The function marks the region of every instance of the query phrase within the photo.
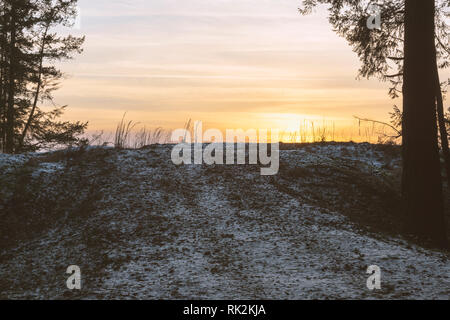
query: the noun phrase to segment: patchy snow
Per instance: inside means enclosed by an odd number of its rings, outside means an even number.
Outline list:
[[[56,173],[56,172],[64,169],[65,167],[66,166],[62,163],[40,163],[38,168],[36,168],[33,172],[33,177],[35,177],[44,174],[52,174]]]
[[[0,252],[0,298],[125,299],[411,299],[448,299],[450,295],[450,253],[424,248],[395,235],[367,231],[338,209],[318,205],[308,193],[315,184],[327,182],[311,171],[299,171],[297,177],[290,173],[297,168],[345,168],[351,164],[367,174],[384,175],[400,166],[399,156],[390,156],[368,144],[320,144],[307,147],[281,151],[281,172],[279,177],[262,177],[258,166],[174,166],[170,160],[171,146],[157,146],[136,150],[104,150],[94,163],[87,158],[69,166],[67,160],[38,163],[32,178],[46,183],[44,192],[55,192],[64,181],[83,197],[80,187],[92,181],[92,187],[85,197],[98,191],[99,195],[85,207],[77,206],[79,210],[65,209],[56,221],[29,239],[17,241]],[[83,288],[79,293],[66,290],[66,268],[73,264],[81,266]],[[366,288],[367,268],[370,264],[381,267],[382,290],[372,292]],[[25,163],[27,156],[12,157],[0,154],[0,170]]]
[[[14,169],[21,166],[24,163],[28,160],[30,156],[28,155],[12,155],[1,153],[0,154],[0,169],[1,169],[3,173],[10,172]]]

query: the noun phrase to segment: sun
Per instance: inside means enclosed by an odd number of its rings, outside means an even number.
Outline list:
[[[264,122],[269,122],[272,129],[277,129],[284,132],[289,133],[294,133],[299,131],[302,126],[306,126],[312,122],[316,122],[321,120],[320,116],[304,114],[284,113],[267,113],[262,116]]]

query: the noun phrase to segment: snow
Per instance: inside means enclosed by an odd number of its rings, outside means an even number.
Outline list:
[[[0,298],[65,299],[288,299],[448,299],[450,295],[450,253],[424,248],[399,236],[366,231],[341,212],[320,206],[304,197],[280,189],[274,180],[283,185],[285,177],[261,177],[258,166],[174,166],[170,160],[171,146],[155,146],[138,150],[106,150],[105,162],[71,172],[64,161],[39,163],[33,175],[35,179],[48,179],[48,184],[58,188],[58,181],[95,173],[101,178],[97,187],[102,196],[82,218],[68,214],[31,239],[20,241],[0,252]],[[309,147],[281,151],[281,165],[290,168],[327,164],[335,166],[358,165],[361,170],[383,175],[387,162],[395,171],[401,163],[398,157],[386,157],[384,153],[368,144],[319,144]],[[79,293],[67,292],[65,269],[72,264],[80,265],[82,272],[82,289]],[[372,292],[366,288],[367,268],[370,264],[381,267],[382,290]],[[0,170],[19,165],[38,155],[18,156],[0,155]],[[301,193],[305,191],[292,180],[292,189]],[[98,175],[105,163],[113,167]],[[310,177],[314,181],[320,181],[320,177]]]
[[[29,159],[29,156],[25,155],[11,155],[0,153],[0,168],[5,171],[2,172],[10,172],[15,168],[19,167]]]

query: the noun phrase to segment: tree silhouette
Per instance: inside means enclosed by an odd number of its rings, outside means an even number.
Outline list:
[[[39,108],[39,104],[46,101],[53,103],[52,92],[57,89],[63,74],[54,64],[59,61],[71,59],[73,55],[82,52],[81,48],[85,37],[61,36],[54,29],[58,26],[70,26],[76,16],[76,8],[77,0],[5,0],[0,2],[0,140],[3,151],[10,153],[34,150],[59,144],[75,143],[80,139],[76,137],[83,132],[88,124],[78,122],[74,123],[57,121],[66,107],[56,107],[49,112],[45,112]]]
[[[390,83],[389,95],[393,98],[403,95],[402,135],[403,141],[403,163],[402,190],[405,212],[407,216],[406,225],[409,231],[432,240],[435,245],[444,247],[448,245],[444,215],[442,180],[440,170],[439,149],[437,130],[437,117],[439,118],[441,141],[447,168],[447,176],[450,176],[450,160],[438,68],[449,67],[450,53],[447,42],[449,29],[445,22],[449,15],[446,11],[450,4],[449,0],[386,0],[377,2],[382,23],[381,29],[369,29],[367,25],[372,2],[363,0],[304,0],[300,12],[307,15],[319,4],[329,4],[329,19],[334,31],[347,40],[362,62],[358,76],[367,78],[376,77]]]

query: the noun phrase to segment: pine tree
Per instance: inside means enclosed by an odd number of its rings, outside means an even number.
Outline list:
[[[81,48],[85,37],[61,36],[54,29],[58,26],[70,26],[76,16],[76,0],[5,0],[1,2],[0,13],[0,52],[1,62],[0,69],[1,73],[0,120],[1,140],[4,152],[13,153],[48,148],[56,145],[76,143],[80,141],[79,135],[84,132],[87,124],[78,122],[74,123],[57,121],[66,107],[57,107],[49,112],[45,112],[39,107],[42,103],[53,100],[52,94],[57,88],[63,74],[55,65],[56,62],[71,59],[74,55],[82,52]]]
[[[371,2],[367,1],[341,0],[303,0],[303,5],[300,10],[303,14],[310,13],[315,6],[322,4],[329,4],[329,19],[335,31],[347,40],[362,62],[359,75],[367,78],[375,76],[391,84],[389,95],[393,98],[403,95],[403,113],[401,118],[403,145],[403,165],[402,190],[408,230],[418,235],[432,239],[436,245],[447,246],[446,225],[444,215],[442,182],[438,149],[437,126],[437,110],[439,118],[443,151],[447,160],[448,148],[442,104],[438,102],[441,92],[438,69],[448,67],[450,59],[449,48],[445,44],[449,35],[445,19],[449,17],[445,12],[450,4],[449,0],[390,0],[378,1],[382,23],[381,30],[367,28],[367,21],[370,14],[369,9]]]

